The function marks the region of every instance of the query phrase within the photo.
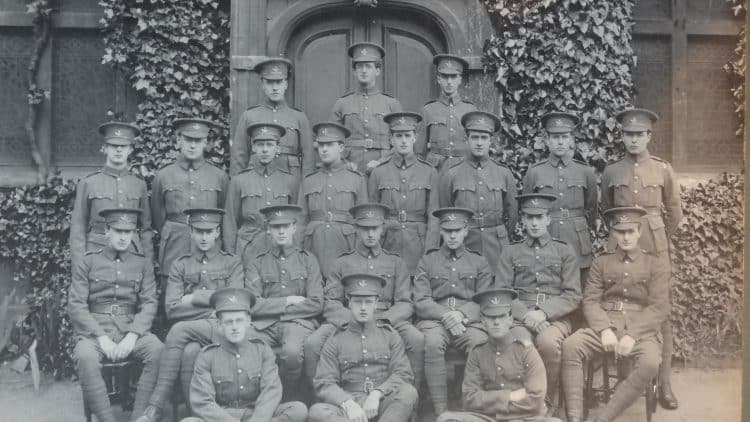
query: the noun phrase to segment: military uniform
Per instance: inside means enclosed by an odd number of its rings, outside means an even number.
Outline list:
[[[458,91],[455,94],[448,96],[443,93],[436,99],[425,104],[421,112],[424,119],[418,133],[418,140],[415,146],[415,152],[438,170],[455,163],[457,159],[465,157],[468,150],[461,121],[464,114],[478,110],[472,102],[462,99]],[[449,75],[462,75],[468,67],[468,63],[461,57],[445,54],[434,55],[433,62],[438,73]]]
[[[487,260],[479,254],[462,246],[453,251],[444,244],[441,248],[429,250],[419,263],[414,282],[414,298],[418,320],[417,327],[425,334],[425,359],[424,372],[436,414],[442,413],[447,405],[447,388],[445,354],[446,346],[452,345],[463,353],[467,352],[475,345],[486,340],[487,337],[479,321],[479,306],[470,300],[475,293],[488,289],[493,284],[492,275]],[[434,211],[434,215],[439,218],[441,227],[449,229],[464,228],[471,218],[470,210],[447,208]],[[442,322],[443,315],[450,311],[460,311],[464,316],[464,324],[466,330],[461,336],[452,336]]]
[[[130,356],[142,362],[144,366],[138,385],[133,412],[142,411],[156,381],[159,358],[163,345],[158,338],[149,332],[157,307],[156,291],[152,263],[141,254],[133,251],[118,251],[109,245],[101,249],[88,252],[80,259],[73,263],[71,283],[68,300],[68,311],[77,340],[74,350],[77,371],[87,406],[100,422],[114,422],[115,418],[109,400],[105,383],[101,373],[101,362],[105,355],[96,338],[106,336],[118,344],[130,332],[138,336]],[[100,210],[100,215],[110,227],[123,230],[135,230],[140,210],[123,208]]]
[[[108,245],[104,234],[105,226],[104,219],[99,216],[99,211],[109,208],[136,208],[141,210],[141,227],[140,240],[136,240],[135,250],[144,255],[150,262],[153,258],[153,232],[151,228],[151,216],[147,186],[143,179],[130,172],[127,168],[120,170],[106,166],[80,180],[77,187],[75,200],[70,218],[70,226],[69,243],[73,262],[82,258],[85,252],[98,250]],[[105,143],[113,145],[130,145],[135,143],[134,139],[140,132],[137,127],[124,123],[112,122],[101,125],[98,129],[104,138]]]
[[[223,221],[223,231],[225,250],[240,255],[244,254],[246,247],[250,248],[249,255],[254,256],[266,250],[269,243],[265,229],[263,217],[259,210],[263,207],[296,203],[300,179],[274,161],[265,165],[257,161],[251,163],[249,167],[233,176],[229,183],[225,206],[227,214]],[[248,131],[253,142],[260,140],[274,140],[278,142],[285,130],[283,127],[265,123],[248,126]]]
[[[217,421],[226,422],[304,422],[307,417],[307,407],[301,402],[281,403],[282,389],[273,351],[261,339],[253,338],[237,343],[230,342],[224,336],[220,336],[218,341],[205,347],[198,356],[190,392],[190,403],[196,417],[186,418],[183,422]],[[217,312],[243,310],[248,312],[254,301],[253,297],[246,289],[220,289],[211,297]]]
[[[266,97],[261,103],[248,109],[240,116],[230,150],[231,159],[230,166],[230,174],[234,175],[239,173],[251,164],[250,156],[251,152],[249,145],[250,137],[247,131],[248,127],[257,123],[274,123],[285,127],[285,133],[280,140],[280,151],[276,161],[277,166],[294,176],[298,182],[303,174],[309,174],[314,168],[316,158],[314,148],[310,123],[305,113],[288,105],[283,101],[276,103]],[[257,64],[254,69],[263,79],[276,80],[287,79],[293,64],[289,60],[281,58],[271,58]]]
[[[384,93],[377,87],[367,88],[359,87],[356,92],[351,92],[338,99],[332,108],[330,120],[341,124],[347,128],[350,132],[345,144],[347,149],[345,153],[346,158],[357,165],[357,170],[367,172],[367,165],[370,161],[379,160],[389,154],[390,146],[388,125],[384,122],[383,117],[389,113],[401,111],[402,107],[398,100]],[[358,43],[351,46],[348,51],[353,63],[362,62],[381,62],[385,52],[380,46],[370,43]]]
[[[166,166],[157,172],[152,184],[152,199],[151,203],[154,226],[160,233],[159,258],[160,273],[165,277],[169,274],[173,261],[180,256],[190,253],[190,233],[183,211],[188,208],[215,208],[224,206],[228,177],[225,172],[202,159],[194,161],[190,161],[181,156],[175,162]],[[197,119],[179,119],[175,121],[176,130],[184,135],[197,138],[208,136],[208,122]]]
[[[324,346],[314,380],[315,391],[321,402],[312,406],[309,415],[309,422],[345,422],[349,420],[341,405],[348,400],[353,400],[361,406],[373,390],[379,390],[383,396],[379,406],[377,420],[392,422],[407,422],[417,401],[417,391],[412,385],[413,375],[400,338],[395,329],[383,322],[369,321],[364,324],[352,320],[336,333]],[[349,296],[363,295],[368,296],[377,296],[385,283],[385,279],[374,275],[360,274],[349,274],[342,281]]]
[[[471,209],[474,215],[465,243],[468,248],[477,251],[491,262],[497,262],[502,250],[509,242],[508,235],[514,230],[517,221],[516,182],[510,170],[505,166],[494,161],[487,156],[479,159],[468,157],[461,160],[452,167],[445,169],[439,179],[439,201],[441,207],[459,207]],[[490,113],[478,112],[471,112],[464,115],[462,122],[466,130],[474,130],[494,133],[499,125],[499,119]]]
[[[635,359],[635,365],[629,375],[619,383],[613,396],[598,415],[596,421],[612,421],[636,400],[657,373],[661,361],[660,326],[669,314],[669,270],[658,256],[640,249],[626,252],[617,248],[612,251],[605,252],[593,261],[586,290],[583,299],[583,312],[590,328],[579,330],[564,341],[562,359],[562,376],[568,422],[581,421],[583,402],[583,362],[604,352],[600,336],[603,330],[612,329],[619,340],[627,334],[636,342],[628,358]],[[606,213],[615,219],[614,228],[637,227],[637,223],[643,215],[643,210],[636,208],[615,208]]]
[[[368,190],[370,201],[385,204],[390,210],[383,239],[383,248],[401,256],[406,263],[409,274],[413,274],[419,261],[425,250],[439,246],[439,236],[436,221],[430,214],[438,207],[438,196],[436,188],[438,184],[437,172],[414,154],[404,156],[395,153],[392,157],[385,160],[373,170],[368,180]],[[414,130],[421,117],[414,113],[401,112],[387,115],[386,119],[391,131]]]
[[[339,161],[329,165],[323,165],[315,172],[305,177],[300,188],[299,203],[303,210],[301,220],[304,227],[303,245],[305,250],[311,251],[317,258],[322,274],[330,273],[331,265],[336,258],[353,247],[355,234],[348,211],[351,207],[367,200],[367,189],[365,180],[361,173],[348,169],[345,162]],[[348,130],[338,124],[325,122],[316,124],[314,129],[317,134],[316,141],[320,143],[327,142],[343,142]]]
[[[465,366],[462,388],[463,405],[464,411],[458,412],[445,412],[437,418],[437,422],[494,422],[501,421],[524,422],[559,422],[559,419],[544,417],[545,407],[544,399],[546,387],[544,364],[538,353],[528,342],[515,339],[508,333],[506,339],[489,339],[473,348],[470,352]],[[510,312],[511,302],[516,296],[514,290],[502,289],[494,289],[475,294],[475,301],[479,302],[482,314],[494,317],[506,315]],[[514,399],[512,392],[524,389],[526,394],[520,399]]]

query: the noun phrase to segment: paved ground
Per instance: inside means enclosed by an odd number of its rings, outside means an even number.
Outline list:
[[[733,422],[740,420],[741,387],[741,368],[715,370],[691,369],[676,369],[673,378],[674,388],[682,405],[678,411],[665,411],[659,407],[652,420],[656,422],[699,422],[710,421]],[[84,421],[81,393],[79,385],[72,381],[55,382],[49,378],[44,378],[39,393],[34,392],[30,374],[19,375],[2,366],[0,370],[0,422],[56,422],[60,421],[73,422]],[[617,422],[638,422],[645,421],[644,400],[642,399],[628,410]],[[128,421],[129,414],[117,410],[118,422]],[[429,421],[431,417],[425,417],[422,421]]]

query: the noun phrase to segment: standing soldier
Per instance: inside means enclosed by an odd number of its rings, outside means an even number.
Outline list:
[[[68,311],[77,339],[74,354],[85,403],[98,420],[104,422],[114,422],[115,418],[108,398],[106,385],[101,373],[101,362],[104,357],[112,362],[121,361],[131,356],[142,362],[144,367],[138,383],[133,413],[137,415],[143,410],[156,382],[159,358],[164,345],[149,331],[157,308],[156,290],[152,263],[141,254],[129,249],[136,230],[141,209],[117,208],[100,210],[99,214],[105,223],[104,235],[109,242],[103,248],[87,252],[80,259],[73,262],[71,284],[68,301]]]
[[[368,181],[368,190],[370,201],[385,204],[390,210],[389,218],[383,238],[383,248],[401,256],[406,263],[409,274],[413,274],[419,260],[424,254],[425,250],[439,246],[438,233],[436,222],[431,214],[438,206],[437,184],[438,180],[437,172],[414,154],[415,130],[422,117],[415,113],[403,112],[387,114],[384,119],[390,128],[391,140],[395,153],[373,170]]]
[[[336,123],[330,122],[320,122],[313,127],[316,137],[321,166],[317,171],[305,177],[300,188],[299,201],[303,211],[301,220],[304,224],[303,237],[304,249],[312,252],[318,260],[322,274],[326,275],[330,272],[333,261],[339,256],[354,246],[355,232],[348,210],[355,205],[367,201],[367,189],[365,180],[361,173],[348,169],[342,158],[345,140],[349,133],[348,129]]]
[[[546,383],[544,365],[538,353],[528,342],[517,339],[512,335],[510,328],[513,322],[511,312],[512,302],[518,295],[511,289],[493,289],[476,294],[473,300],[480,304],[481,320],[490,338],[470,351],[466,364],[462,388],[464,412],[446,412],[436,420],[440,422],[495,422],[504,421],[559,422],[559,419],[544,416],[545,408],[544,400]]]
[[[402,338],[414,375],[415,387],[420,386],[424,355],[424,335],[411,324],[414,308],[412,298],[412,285],[410,275],[403,260],[397,255],[382,248],[381,241],[386,217],[390,211],[386,206],[376,203],[369,203],[351,207],[350,212],[354,218],[357,229],[358,241],[354,249],[338,258],[333,265],[333,270],[328,275],[325,289],[326,299],[324,315],[327,322],[308,338],[305,348],[308,359],[308,376],[314,377],[320,352],[327,338],[334,333],[337,327],[341,327],[349,321],[350,314],[345,305],[346,295],[341,281],[346,275],[363,272],[374,274],[384,278],[386,282],[378,302],[376,312],[376,320],[385,322],[392,326]]]
[[[546,135],[545,140],[550,153],[548,158],[529,167],[523,181],[523,194],[542,193],[553,195],[557,198],[550,212],[551,219],[549,232],[553,238],[561,240],[574,248],[581,274],[581,282],[585,286],[586,275],[592,259],[592,244],[590,230],[595,229],[595,223],[598,195],[596,178],[593,169],[584,163],[572,158],[575,147],[575,140],[573,133],[580,120],[573,114],[562,112],[552,112],[541,116]]]
[[[257,64],[253,69],[260,77],[264,98],[261,104],[251,107],[241,115],[235,131],[234,137],[230,150],[231,155],[230,174],[235,175],[252,165],[249,148],[251,136],[247,129],[252,125],[258,123],[272,123],[280,125],[285,128],[285,133],[281,135],[278,145],[276,163],[278,167],[292,174],[298,182],[303,174],[308,174],[314,169],[315,155],[309,120],[304,112],[287,105],[285,98],[285,94],[288,87],[288,80],[293,67],[292,62],[284,58],[270,58]]]
[[[189,119],[176,119],[174,123],[180,153],[175,163],[169,164],[157,172],[152,184],[152,199],[151,203],[154,226],[161,236],[159,248],[159,268],[161,275],[160,286],[163,290],[173,262],[177,258],[190,253],[190,231],[184,211],[189,208],[223,208],[228,177],[222,170],[206,162],[204,156],[208,141],[209,128],[213,124],[205,119]]]
[[[185,418],[182,422],[210,422],[217,421],[236,422],[303,422],[307,420],[307,407],[301,402],[281,403],[282,389],[273,350],[261,340],[252,337],[248,331],[251,319],[250,310],[256,300],[248,290],[239,288],[225,288],[216,291],[210,298],[220,323],[216,342],[204,348],[198,357],[190,393],[190,403],[196,417]]]
[[[623,140],[626,151],[624,158],[606,167],[603,174],[601,183],[602,197],[602,210],[607,210],[614,207],[637,206],[646,209],[647,214],[641,218],[641,228],[640,247],[650,253],[657,254],[662,260],[664,266],[671,270],[671,263],[669,255],[669,239],[677,229],[682,218],[682,212],[678,182],[669,163],[648,153],[648,145],[651,140],[653,123],[658,119],[658,115],[646,109],[629,109],[618,113],[617,118],[622,126]],[[662,365],[659,373],[660,383],[660,400],[663,407],[669,409],[677,409],[678,402],[671,388],[671,364],[673,349],[673,335],[671,322],[668,317],[662,326],[663,346]]]
[[[358,82],[357,91],[348,93],[337,100],[332,109],[331,120],[344,125],[350,132],[346,144],[346,158],[357,166],[357,170],[363,173],[369,173],[388,152],[390,148],[387,125],[383,120],[384,115],[403,110],[399,100],[381,92],[377,85],[382,69],[382,62],[385,55],[384,49],[380,45],[365,42],[354,44],[349,47],[348,53],[352,60],[352,67]]]
[[[151,422],[158,421],[179,374],[181,380],[184,397],[188,398],[194,365],[201,346],[217,341],[219,327],[209,300],[214,291],[227,287],[244,287],[244,281],[242,264],[238,256],[222,251],[219,246],[221,220],[224,211],[220,209],[186,209],[185,213],[187,217],[192,245],[190,253],[176,259],[172,266],[167,284],[165,302],[166,314],[172,326],[166,337],[164,351],[161,357],[157,382],[149,401],[149,405],[136,422]]]
[[[225,250],[240,255],[244,254],[246,247],[250,249],[249,254],[253,257],[267,249],[268,243],[263,218],[259,210],[264,207],[275,205],[296,204],[300,179],[278,164],[275,158],[280,147],[279,143],[285,132],[284,127],[271,123],[258,123],[248,126],[247,131],[252,143],[253,155],[258,158],[252,161],[247,169],[241,171],[230,179],[225,208],[227,213],[223,221]]]
[[[422,110],[424,121],[419,130],[415,151],[436,169],[440,170],[455,163],[456,159],[466,157],[468,150],[461,122],[462,115],[477,109],[474,104],[461,98],[459,91],[465,73],[469,66],[467,61],[461,57],[448,54],[437,54],[432,59],[437,71],[437,82],[440,88],[440,96],[436,99],[425,104]]]
[[[439,189],[439,201],[441,207],[460,207],[472,210],[473,214],[466,242],[467,247],[478,252],[490,262],[498,262],[501,251],[509,243],[508,236],[515,228],[517,218],[516,189],[515,179],[508,168],[492,160],[489,155],[492,135],[499,129],[500,119],[488,112],[474,111],[465,114],[461,120],[466,133],[470,154],[451,167],[445,169],[440,176]]]
[[[669,295],[669,268],[665,266],[662,257],[642,250],[639,244],[646,209],[633,207],[618,207],[605,211],[604,216],[610,219],[611,233],[617,244],[616,249],[604,252],[593,261],[587,286],[583,300],[583,312],[589,327],[579,330],[564,341],[562,357],[562,376],[568,422],[580,422],[583,414],[583,362],[603,353],[614,352],[616,358],[630,357],[635,360],[631,371],[625,379],[619,382],[610,400],[598,414],[588,420],[594,422],[613,421],[640,396],[657,373],[661,359],[661,346],[658,337],[660,326],[667,318],[670,310]]]
[[[376,310],[381,292],[387,281],[381,277],[371,274],[349,274],[342,279],[350,312],[349,323],[325,344],[314,380],[316,394],[322,402],[311,406],[309,416],[309,422],[364,422],[369,419],[392,422],[408,422],[418,397],[417,391],[411,384],[413,378],[401,339],[390,325],[376,320]]]
[[[128,158],[132,152],[135,139],[141,133],[137,127],[126,123],[112,122],[100,125],[99,131],[104,137],[103,153],[107,157],[103,168],[83,178],[78,184],[72,213],[70,217],[70,233],[69,241],[73,264],[84,256],[85,252],[98,250],[109,245],[105,232],[105,220],[99,215],[99,211],[109,208],[136,208],[141,210],[142,229],[140,239],[135,240],[136,250],[151,261],[153,257],[153,232],[151,228],[151,214],[146,183],[139,177],[129,171]]]
[[[513,315],[515,319],[512,330],[514,337],[529,342],[534,338],[547,375],[547,400],[551,414],[556,412],[560,367],[560,362],[563,340],[573,332],[573,322],[571,318],[581,302],[581,291],[579,266],[573,247],[550,236],[548,229],[551,220],[550,209],[557,209],[556,196],[544,194],[526,194],[517,196],[521,209],[522,217],[527,239],[510,245],[501,254],[497,272],[498,282],[516,290],[519,298],[514,303]]]
[[[243,261],[246,266],[246,279],[249,290],[257,297],[257,303],[252,309],[254,336],[263,340],[272,347],[280,346],[281,377],[285,386],[292,387],[298,382],[304,367],[303,345],[306,339],[317,327],[316,317],[323,311],[323,287],[321,274],[316,258],[307,252],[295,246],[294,237],[297,228],[296,219],[301,209],[295,205],[278,205],[260,209],[266,219],[271,242],[267,251],[255,257],[243,256]]]
[[[479,306],[470,299],[478,292],[489,289],[493,281],[487,260],[479,254],[468,249],[463,242],[469,231],[468,227],[474,213],[470,210],[459,208],[441,208],[432,213],[438,218],[443,245],[438,249],[429,250],[420,262],[414,282],[415,286],[415,305],[419,321],[416,326],[425,334],[425,354],[424,373],[433,403],[436,417],[447,409],[447,382],[445,352],[447,346],[452,345],[464,354],[476,345],[486,340],[487,337],[480,324]]]

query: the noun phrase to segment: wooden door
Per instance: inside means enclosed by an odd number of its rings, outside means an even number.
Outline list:
[[[306,112],[312,123],[328,119],[333,105],[337,98],[356,88],[356,82],[351,70],[351,63],[346,53],[348,46],[355,42],[368,41],[379,43],[385,47],[386,55],[380,83],[386,93],[399,99],[405,110],[420,111],[425,102],[437,95],[432,59],[433,55],[446,51],[445,37],[437,26],[428,18],[409,11],[382,8],[365,10],[353,7],[343,11],[323,12],[309,19],[294,31],[294,35],[289,42],[284,55],[295,62],[295,72],[290,88],[290,101],[298,108]]]

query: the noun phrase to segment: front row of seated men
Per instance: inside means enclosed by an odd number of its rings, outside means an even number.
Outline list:
[[[378,204],[363,204],[351,210],[358,226],[359,247],[338,259],[324,290],[315,257],[293,246],[297,208],[289,205],[264,208],[272,246],[243,267],[240,258],[217,248],[222,211],[213,209],[187,210],[193,245],[192,253],[176,260],[168,284],[167,311],[176,322],[163,344],[148,331],[156,309],[154,276],[146,258],[129,248],[138,223],[139,209],[103,209],[108,246],[88,253],[74,268],[68,308],[79,340],[75,351],[85,403],[101,422],[115,421],[99,369],[100,361],[133,358],[144,361],[133,414],[140,421],[158,421],[179,373],[194,416],[207,421],[408,421],[418,399],[413,376],[422,369],[439,421],[556,421],[546,406],[561,377],[568,422],[581,422],[583,411],[583,362],[605,352],[634,358],[634,368],[601,411],[590,416],[590,421],[611,421],[634,401],[657,372],[661,358],[658,331],[669,311],[668,271],[657,258],[638,249],[642,208],[614,208],[605,212],[618,247],[595,258],[583,299],[583,312],[588,327],[575,331],[570,316],[581,298],[571,247],[550,238],[546,228],[553,197],[541,194],[520,195],[519,200],[528,238],[504,252],[494,284],[487,260],[463,246],[472,211],[458,208],[436,209],[443,245],[424,254],[413,284],[417,326],[411,325],[409,279],[399,258],[382,250],[379,244],[386,208]],[[463,385],[463,412],[448,411],[444,353],[449,344],[468,354]],[[283,386],[299,385],[303,371],[311,375],[317,402],[309,410],[300,402],[281,403]],[[318,329],[317,317],[322,311],[327,321]],[[312,375],[308,355],[317,361]],[[278,359],[270,347],[279,346]]]

